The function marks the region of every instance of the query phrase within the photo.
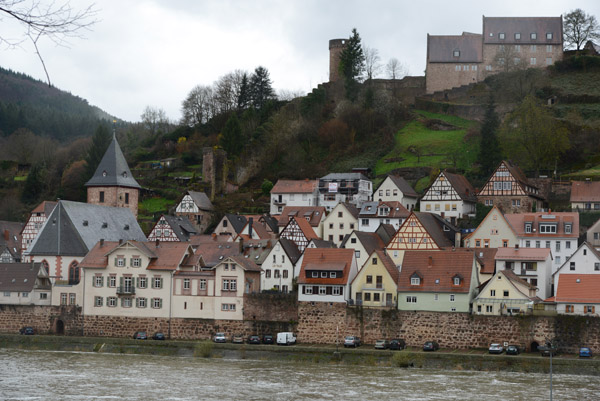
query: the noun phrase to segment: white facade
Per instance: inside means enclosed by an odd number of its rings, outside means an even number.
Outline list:
[[[271,197],[270,214],[273,216],[278,215],[282,212],[284,207],[289,206],[318,206],[318,193],[316,187],[314,193],[271,193]]]
[[[570,258],[563,263],[553,275],[553,281],[555,292],[558,285],[558,281],[560,274],[600,274],[600,256],[589,244],[584,243],[572,254]]]
[[[334,207],[334,209],[328,214],[323,223],[323,239],[332,242],[339,247],[343,241],[345,236],[352,233],[354,230],[358,229],[358,220],[346,207],[342,202]]]
[[[549,250],[545,256],[534,256],[527,253],[525,249],[519,250],[523,255],[519,256],[510,255],[505,257],[500,255],[501,250],[505,250],[508,248],[500,248],[496,256],[496,270],[511,270],[520,278],[539,289],[537,296],[543,299],[550,297],[552,290],[552,254]]]
[[[352,204],[358,208],[360,208],[364,202],[371,200],[373,191],[372,182],[360,173],[339,174],[333,173],[319,179],[319,206],[324,206],[328,212],[335,208],[337,204],[346,202]]]
[[[519,246],[522,248],[548,248],[552,251],[553,261],[552,273],[555,273],[562,264],[574,253],[577,248],[577,238],[558,238],[556,237],[546,238],[541,235],[537,237],[519,237]]]
[[[299,284],[298,293],[298,302],[347,302],[351,297],[351,284],[358,272],[356,259],[353,256],[348,276],[343,284]],[[327,294],[328,290],[327,287],[331,287],[331,294]],[[331,271],[326,273],[331,276]]]
[[[411,212],[417,204],[418,198],[405,196],[402,192],[388,175],[378,188],[373,195],[373,200],[382,201],[397,201],[399,202]]]
[[[279,241],[278,241],[266,257],[261,266],[263,271],[261,275],[261,290],[268,290],[272,289],[286,293],[291,292],[293,283],[292,282],[294,275],[294,265],[283,248]]]

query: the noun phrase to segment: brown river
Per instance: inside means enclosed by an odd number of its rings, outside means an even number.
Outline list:
[[[0,349],[0,400],[270,400],[538,400],[550,400],[550,375],[500,372],[447,371],[419,369],[408,369],[374,366],[352,366],[235,359],[212,359],[93,353],[36,351]],[[553,400],[600,400],[600,378],[590,376],[555,374],[553,378]]]

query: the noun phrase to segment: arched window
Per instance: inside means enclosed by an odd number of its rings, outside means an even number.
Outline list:
[[[69,285],[75,285],[79,283],[80,281],[80,269],[77,261],[74,261],[70,264],[69,269]]]
[[[45,270],[48,275],[50,275],[49,267],[49,263],[44,259],[41,263],[41,265]]]

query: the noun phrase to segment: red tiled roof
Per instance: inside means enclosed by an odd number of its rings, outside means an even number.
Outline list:
[[[507,221],[510,225],[517,236],[522,237],[548,238],[561,237],[579,238],[579,214],[576,212],[539,212],[537,213],[522,213],[508,214],[504,216]],[[557,223],[557,230],[556,234],[542,234],[537,231],[539,223]],[[566,234],[564,230],[564,222],[572,223],[571,234]],[[533,223],[533,229],[531,233],[525,233],[525,222],[529,222]]]
[[[150,257],[150,262],[146,269],[151,270],[176,270],[179,265],[183,262],[187,254],[188,249],[190,245],[184,242],[159,242],[158,246],[153,242],[128,241],[121,244],[115,241],[104,241],[104,243],[98,242],[84,258],[79,265],[84,268],[106,268],[108,261],[108,257],[120,247],[128,243],[138,248],[141,252]]]
[[[485,274],[495,274],[495,258],[498,248],[468,248],[473,250],[476,256],[483,264],[481,268],[480,273]]]
[[[312,239],[319,239],[318,235],[315,233],[310,223],[303,218],[294,218],[299,227],[309,241]]]
[[[306,248],[298,278],[298,284],[339,284],[343,285],[347,284],[354,253],[354,249],[330,248]],[[318,278],[306,277],[306,270],[328,270],[343,271],[342,277],[334,278]],[[339,268],[343,265],[343,269]]]
[[[476,191],[468,180],[463,175],[455,174],[444,171],[443,173],[459,196],[463,201],[477,202]]]
[[[502,247],[497,250],[495,257],[495,260],[535,260],[542,261],[547,259],[551,254],[551,249],[547,248],[522,248],[506,247]]]
[[[373,253],[378,256],[381,261],[395,283],[397,283],[399,278],[400,272],[393,260],[382,250],[377,250]]]
[[[309,222],[312,227],[317,227],[325,216],[326,211],[325,207],[321,206],[285,206],[278,218],[278,226],[283,227],[289,222],[290,217],[294,217],[306,219],[307,217],[311,218]]]
[[[559,302],[563,303],[567,302],[578,303],[592,303],[596,304],[600,303],[600,274],[572,274],[564,273],[559,275],[557,289],[555,297],[555,302]]]
[[[572,181],[570,202],[600,202],[600,181],[574,181],[573,183]]]
[[[270,194],[281,193],[311,193],[315,192],[318,187],[318,180],[288,180],[280,179],[273,187]]]
[[[437,251],[433,252],[421,251],[405,251],[398,282],[398,291],[411,292],[439,292],[468,293],[470,288],[475,255],[472,250],[464,249],[450,251]],[[411,285],[411,277],[415,274],[420,277],[420,285]],[[453,278],[458,275],[461,277],[461,284],[456,287],[453,283]]]

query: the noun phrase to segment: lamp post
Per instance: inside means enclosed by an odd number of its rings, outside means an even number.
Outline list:
[[[543,352],[547,352],[549,353],[550,361],[550,401],[552,401],[553,397],[553,382],[552,373],[553,375],[552,368],[552,360],[554,349],[553,345],[551,341],[547,341],[545,346],[539,347],[537,348]]]

